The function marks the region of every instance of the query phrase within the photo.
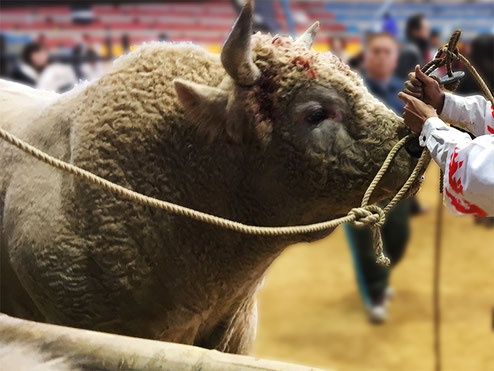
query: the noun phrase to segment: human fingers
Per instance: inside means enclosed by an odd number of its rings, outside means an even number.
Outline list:
[[[428,76],[421,70],[419,65],[418,64],[415,68],[415,75],[418,80],[424,84],[428,85],[432,84],[436,84],[436,81],[430,77]]]
[[[419,100],[413,96],[409,94],[407,94],[403,92],[399,92],[398,94],[398,98],[404,101],[408,104],[408,103],[412,103],[413,105],[414,100]]]
[[[405,85],[405,87],[404,92],[411,95],[415,96],[415,97],[420,99],[422,96],[422,89],[421,87],[417,87],[410,82],[411,81],[406,81],[404,85]]]
[[[415,72],[410,72],[408,75],[408,81],[413,84],[413,85],[418,87],[422,87],[423,84],[422,83],[416,76]]]

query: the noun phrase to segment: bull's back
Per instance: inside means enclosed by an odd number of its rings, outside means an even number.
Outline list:
[[[35,119],[39,112],[55,100],[59,95],[53,92],[37,90],[25,85],[5,80],[0,80],[0,127],[9,130],[18,131],[18,128],[23,127],[28,123]]]
[[[1,293],[1,311],[20,317],[41,320],[42,317],[25,289],[25,281],[19,279],[21,275],[19,269],[29,269],[28,265],[32,258],[32,251],[41,246],[37,242],[52,238],[54,229],[51,225],[59,213],[60,173],[25,154],[0,138],[0,229],[1,275],[0,279]],[[0,79],[0,127],[19,138],[40,149],[62,159],[67,159],[68,137],[67,130],[61,130],[61,123],[55,119],[57,115],[52,105],[61,95],[51,92],[37,90],[24,85]],[[34,241],[36,246],[31,247]],[[14,249],[18,255],[13,254]]]
[[[44,141],[39,139],[39,130],[44,130],[36,126],[42,126],[40,116],[45,109],[58,98],[58,94],[52,92],[37,90],[25,85],[5,80],[0,80],[0,127],[8,132],[25,141],[36,146]],[[7,185],[14,170],[20,167],[24,156],[10,144],[0,138],[0,169],[2,169],[0,176],[0,215],[3,215],[4,199]]]

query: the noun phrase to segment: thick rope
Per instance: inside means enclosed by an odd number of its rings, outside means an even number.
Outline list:
[[[388,266],[390,264],[390,260],[385,256],[383,243],[381,233],[381,227],[384,225],[385,217],[389,211],[406,193],[416,180],[424,164],[430,160],[430,153],[425,149],[424,149],[419,160],[408,179],[398,192],[386,206],[382,211],[384,216],[379,221],[379,222],[369,226],[372,229],[373,235],[374,250],[377,257],[377,263]],[[409,137],[408,136],[401,139],[391,150],[388,154],[381,168],[372,181],[364,195],[361,204],[361,208],[366,208],[374,190],[388,168],[391,162],[399,150],[405,143]],[[365,225],[356,220],[353,224],[361,226]]]
[[[459,52],[457,48],[457,44],[461,35],[461,30],[457,29],[452,35],[448,43],[439,49],[434,58],[421,68],[424,73],[428,75],[435,71],[438,68],[442,66],[446,66],[448,75],[452,77],[452,63],[457,60],[461,61],[468,69],[472,74],[484,93],[488,100],[494,105],[494,97],[486,84],[475,68],[464,55]],[[455,90],[456,86],[452,86],[449,90]]]
[[[385,211],[376,205],[368,205],[369,198],[391,163],[397,152],[402,147],[409,136],[402,139],[393,147],[378,173],[368,188],[361,207],[352,209],[346,216],[328,221],[308,225],[277,227],[269,227],[248,225],[199,211],[144,195],[116,184],[79,167],[53,157],[0,128],[0,137],[33,157],[53,167],[77,176],[106,190],[138,203],[155,208],[161,209],[174,214],[184,216],[224,228],[247,234],[270,236],[301,234],[321,231],[334,228],[341,224],[353,222],[358,225],[369,225],[373,230],[375,238],[375,250],[378,262],[389,265],[389,259],[384,255],[380,230],[384,222],[386,212],[402,197],[417,178],[428,155],[427,151],[424,152],[407,181],[393,199],[390,207],[386,207]]]
[[[441,371],[442,367],[441,344],[441,314],[440,297],[441,257],[442,240],[443,218],[443,197],[442,180],[441,180],[439,196],[438,198],[436,212],[436,227],[434,239],[433,278],[432,301],[433,299],[433,338],[434,360],[434,371]],[[440,176],[444,176],[442,170]]]

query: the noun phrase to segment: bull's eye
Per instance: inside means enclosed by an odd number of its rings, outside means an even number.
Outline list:
[[[312,125],[316,125],[325,120],[328,118],[328,114],[326,110],[320,108],[312,112],[306,117],[306,121],[310,124]]]

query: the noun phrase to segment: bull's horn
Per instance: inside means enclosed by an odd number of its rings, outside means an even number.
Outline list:
[[[250,43],[252,32],[253,4],[253,0],[248,0],[244,6],[229,35],[223,47],[221,54],[221,60],[224,67],[228,74],[234,79],[237,84],[244,86],[249,86],[254,84],[260,76],[260,72],[257,66],[253,63],[251,55],[251,47]]]
[[[311,25],[304,33],[295,40],[295,43],[298,44],[305,46],[308,49],[310,49],[312,45],[320,26],[319,21],[317,21]]]

